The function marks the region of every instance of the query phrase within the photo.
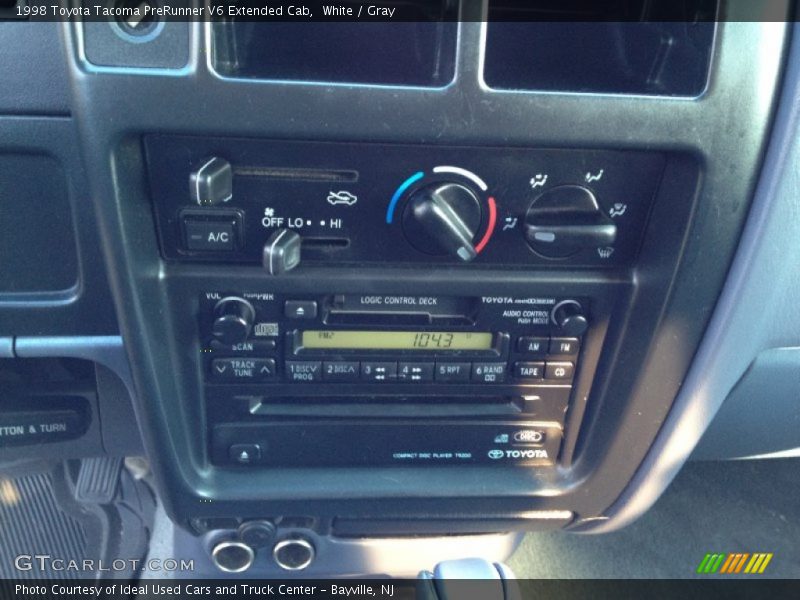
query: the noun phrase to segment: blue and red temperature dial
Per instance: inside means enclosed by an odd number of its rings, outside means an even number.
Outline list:
[[[436,166],[427,181],[424,171],[416,172],[405,180],[395,191],[387,208],[386,223],[390,225],[399,222],[408,241],[419,251],[433,255],[452,255],[464,261],[473,260],[486,246],[494,231],[497,218],[497,208],[495,199],[487,194],[488,186],[479,176],[472,172],[456,166]]]

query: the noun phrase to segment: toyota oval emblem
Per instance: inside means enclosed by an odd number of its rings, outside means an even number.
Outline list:
[[[503,457],[504,456],[504,452],[502,450],[498,449],[493,449],[488,452],[488,456],[493,459],[499,459]]]

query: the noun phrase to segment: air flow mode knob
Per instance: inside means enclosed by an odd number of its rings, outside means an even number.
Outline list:
[[[585,249],[600,248],[612,245],[616,239],[617,229],[613,221],[603,213],[593,193],[585,187],[574,185],[562,185],[546,191],[534,201],[527,212],[524,229],[526,238],[531,248],[544,257],[557,259],[569,257]]]

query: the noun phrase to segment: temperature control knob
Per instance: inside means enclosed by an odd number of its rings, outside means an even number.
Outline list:
[[[225,344],[235,344],[245,341],[248,337],[253,326],[255,318],[255,311],[253,307],[248,301],[238,297],[226,297],[218,302],[214,310],[214,321],[212,327],[212,333],[216,339]]]
[[[480,201],[474,192],[466,186],[456,183],[445,182],[430,185],[415,192],[410,197],[403,215],[403,230],[408,241],[417,249],[431,255],[452,255],[464,261],[471,261],[477,254],[473,242],[474,237],[480,226],[482,218]]]
[[[570,336],[581,336],[588,329],[588,320],[584,313],[582,306],[577,301],[571,300],[566,300],[556,305],[553,310],[551,316],[554,323],[566,334]]]

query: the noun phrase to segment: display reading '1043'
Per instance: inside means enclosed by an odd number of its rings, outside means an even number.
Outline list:
[[[370,350],[426,350],[430,351],[445,350],[488,350],[492,348],[492,333],[484,332],[456,332],[434,331],[423,332],[403,331],[332,331],[311,330],[302,332],[302,347],[309,349]]]

